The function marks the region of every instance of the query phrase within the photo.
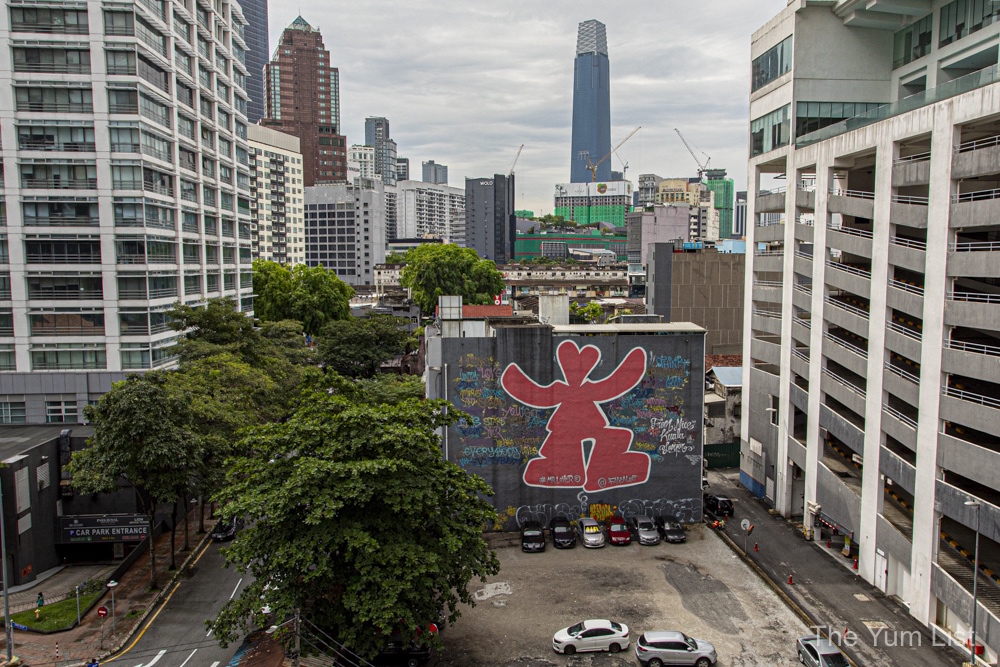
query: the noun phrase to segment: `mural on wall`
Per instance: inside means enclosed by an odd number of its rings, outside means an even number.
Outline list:
[[[468,472],[482,476],[497,492],[492,500],[502,518],[495,529],[512,529],[529,517],[546,523],[557,515],[573,520],[586,515],[600,520],[616,512],[625,516],[673,514],[685,522],[699,519],[701,511],[703,337],[699,336],[638,336],[544,337],[536,331],[508,333],[510,339],[464,338],[444,340],[443,359],[449,366],[447,398],[468,416],[449,430],[448,457]]]

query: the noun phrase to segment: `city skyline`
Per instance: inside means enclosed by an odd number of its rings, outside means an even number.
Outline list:
[[[552,2],[539,7],[525,3],[476,8],[460,2],[422,3],[389,3],[393,23],[350,6],[338,7],[336,15],[322,3],[309,1],[295,7],[270,6],[271,43],[299,13],[322,32],[334,66],[341,70],[342,131],[350,144],[363,142],[366,116],[391,117],[399,152],[413,160],[433,159],[449,165],[453,179],[507,172],[520,144],[526,145],[517,165],[516,208],[552,212],[552,186],[567,179],[571,138],[573,63],[579,22],[594,18],[606,24],[615,60],[611,82],[612,144],[616,143],[638,125],[644,126],[617,154],[630,165],[626,177],[636,183],[640,172],[667,176],[695,175],[697,167],[672,129],[678,126],[695,146],[712,156],[712,165],[727,168],[739,191],[746,188],[750,34],[787,4],[782,0],[748,3],[726,0],[707,5],[677,6],[666,18],[637,22],[641,6],[633,1],[614,13],[598,2]],[[702,26],[698,31],[671,30],[678,24]],[[613,157],[613,170],[621,171],[622,161]],[[469,30],[478,24],[489,26],[489,30]]]

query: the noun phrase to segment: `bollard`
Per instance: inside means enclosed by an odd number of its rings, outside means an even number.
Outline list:
[[[831,548],[832,546],[832,539],[830,538],[828,538],[826,542],[826,546],[827,548]]]
[[[59,659],[59,646],[58,642],[56,642],[55,647],[55,658],[57,662]]]
[[[755,542],[754,550],[755,552],[759,552],[759,547],[757,542]]]

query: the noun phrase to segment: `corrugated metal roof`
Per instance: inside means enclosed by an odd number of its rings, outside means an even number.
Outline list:
[[[743,371],[742,367],[723,367],[717,366],[710,369],[710,373],[715,375],[718,382],[727,387],[741,387],[742,383]]]

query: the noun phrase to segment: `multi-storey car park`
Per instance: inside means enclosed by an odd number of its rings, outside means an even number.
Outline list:
[[[169,329],[165,312],[174,302],[201,303],[210,297],[233,296],[243,311],[252,311],[250,185],[246,119],[247,107],[244,26],[240,5],[224,0],[83,0],[74,3],[8,2],[0,20],[0,97],[0,130],[3,164],[3,233],[0,258],[0,423],[80,422],[82,409],[127,372],[170,365],[176,333]]]
[[[745,400],[741,472],[743,483],[786,516],[802,515],[806,529],[847,535],[855,546],[861,577],[902,600],[912,615],[940,634],[965,644],[972,618],[973,548],[977,528],[982,538],[976,631],[990,662],[1000,649],[1000,504],[1000,260],[1000,92],[997,43],[1000,38],[1000,4],[974,1],[912,0],[791,0],[786,8],[754,34],[747,237],[751,253],[746,279]]]

